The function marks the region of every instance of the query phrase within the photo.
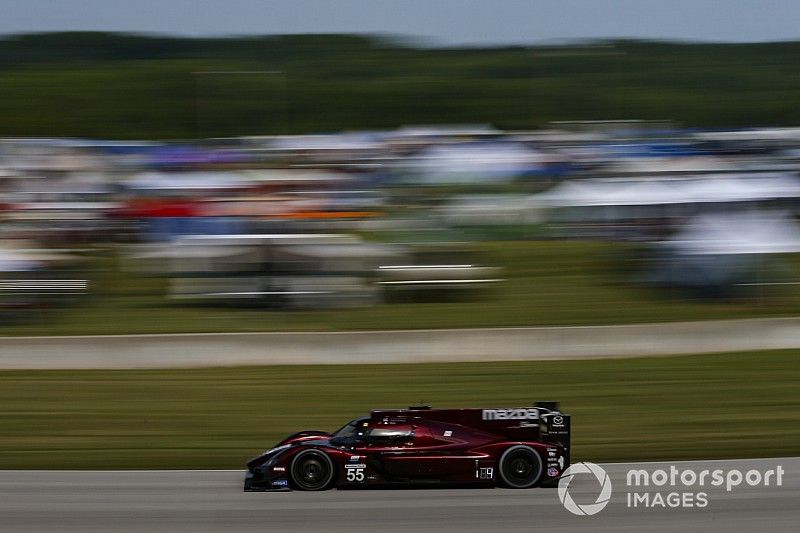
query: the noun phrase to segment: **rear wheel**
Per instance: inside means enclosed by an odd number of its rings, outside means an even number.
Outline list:
[[[506,450],[502,455],[499,461],[499,468],[500,476],[505,485],[511,488],[523,489],[535,486],[540,482],[543,471],[543,463],[541,458],[537,452],[531,447],[523,445],[516,445]]]
[[[330,486],[334,477],[335,469],[332,459],[326,454],[318,450],[305,450],[296,455],[291,464],[290,472],[293,485],[300,490],[313,491],[324,490]]]

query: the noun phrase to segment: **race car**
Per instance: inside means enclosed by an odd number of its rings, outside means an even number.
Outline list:
[[[560,412],[556,402],[540,402],[531,407],[494,408],[433,409],[429,406],[414,406],[407,409],[373,410],[370,415],[354,419],[335,432],[303,431],[291,435],[248,462],[244,491],[304,490],[315,491],[329,489],[400,485],[466,485],[501,486],[522,489],[553,483],[570,464],[570,416]]]

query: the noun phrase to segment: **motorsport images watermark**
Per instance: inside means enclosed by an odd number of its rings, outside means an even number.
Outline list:
[[[626,506],[630,508],[706,508],[709,504],[709,496],[707,491],[711,488],[723,488],[727,492],[733,492],[737,487],[782,486],[785,469],[780,465],[767,470],[751,469],[745,471],[738,469],[707,469],[697,470],[689,468],[680,469],[673,464],[667,468],[651,470],[643,468],[628,470],[626,476]],[[558,483],[558,498],[569,512],[581,516],[591,516],[603,510],[609,502],[613,491],[610,477],[602,467],[593,463],[584,462],[575,464],[566,469]],[[570,491],[572,480],[579,475],[592,475],[599,485],[597,496],[593,503],[577,503]]]
[[[612,492],[612,486],[610,478],[603,468],[593,463],[585,462],[574,464],[567,468],[559,481],[558,488],[558,497],[567,510],[574,514],[584,516],[591,516],[601,511],[609,502]],[[569,491],[570,484],[575,476],[582,474],[592,474],[600,484],[600,491],[594,503],[584,504],[579,504],[575,502]]]

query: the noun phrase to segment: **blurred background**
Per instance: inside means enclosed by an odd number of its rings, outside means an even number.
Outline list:
[[[289,432],[308,427],[331,429],[371,408],[426,403],[457,406],[508,405],[554,399],[575,417],[576,457],[601,460],[798,455],[797,351],[632,360],[503,363],[503,345],[479,363],[144,370],[102,370],[104,353],[87,350],[86,370],[41,370],[34,355],[58,353],[81,339],[10,339],[61,335],[337,331],[538,326],[579,326],[796,316],[800,310],[800,49],[793,7],[775,2],[740,2],[728,11],[714,2],[468,2],[338,3],[270,2],[111,2],[47,2],[47,10],[10,0],[0,26],[0,268],[0,355],[12,354],[1,372],[0,466],[48,468],[240,467],[244,458]],[[713,352],[714,329],[707,336],[686,345]],[[772,332],[752,325],[765,347]],[[163,367],[171,353],[146,354]],[[451,346],[455,361],[465,346]],[[24,341],[42,348],[25,352]]]
[[[800,129],[791,127],[798,119],[800,79],[790,73],[800,50],[800,43],[704,44],[611,40],[532,46],[436,47],[390,37],[351,35],[305,35],[229,38],[185,38],[90,32],[14,35],[0,39],[0,275],[0,330],[9,333],[120,333],[310,329],[365,329],[637,322],[796,313],[798,302]]]

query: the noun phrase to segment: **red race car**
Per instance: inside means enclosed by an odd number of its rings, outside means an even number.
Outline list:
[[[432,409],[428,405],[392,410],[374,410],[369,416],[355,419],[333,433],[318,431],[303,431],[290,436],[249,462],[244,487],[245,491],[302,490],[314,491],[332,488],[398,485],[497,485],[520,489],[553,483],[570,464],[570,416],[559,412],[557,402],[539,402],[533,407],[503,408]]]

